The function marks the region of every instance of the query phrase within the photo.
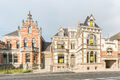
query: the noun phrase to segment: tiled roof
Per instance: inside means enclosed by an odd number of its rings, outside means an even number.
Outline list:
[[[120,32],[116,34],[111,37],[110,36],[110,40],[120,40]]]
[[[14,31],[5,35],[6,36],[18,36],[18,31],[16,31],[18,30]]]

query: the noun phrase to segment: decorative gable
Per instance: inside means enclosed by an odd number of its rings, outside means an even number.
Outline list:
[[[95,25],[95,19],[92,14],[91,15],[88,20],[88,24],[90,27],[94,27]]]

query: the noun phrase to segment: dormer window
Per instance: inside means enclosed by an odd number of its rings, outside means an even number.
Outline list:
[[[28,33],[32,33],[32,27],[30,25],[28,28]]]
[[[93,27],[93,21],[90,21],[90,27]]]

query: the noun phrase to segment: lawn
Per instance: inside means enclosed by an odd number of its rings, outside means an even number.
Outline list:
[[[11,69],[9,70],[0,70],[0,74],[12,74],[25,73],[29,73],[33,71],[32,69],[27,69],[29,70],[25,69]]]

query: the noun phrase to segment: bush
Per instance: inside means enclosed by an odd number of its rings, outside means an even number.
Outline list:
[[[0,70],[0,74],[11,74],[24,73],[28,73],[34,71],[31,69],[27,70],[23,69],[13,69],[9,70],[11,69],[7,70],[8,69],[4,70]]]

